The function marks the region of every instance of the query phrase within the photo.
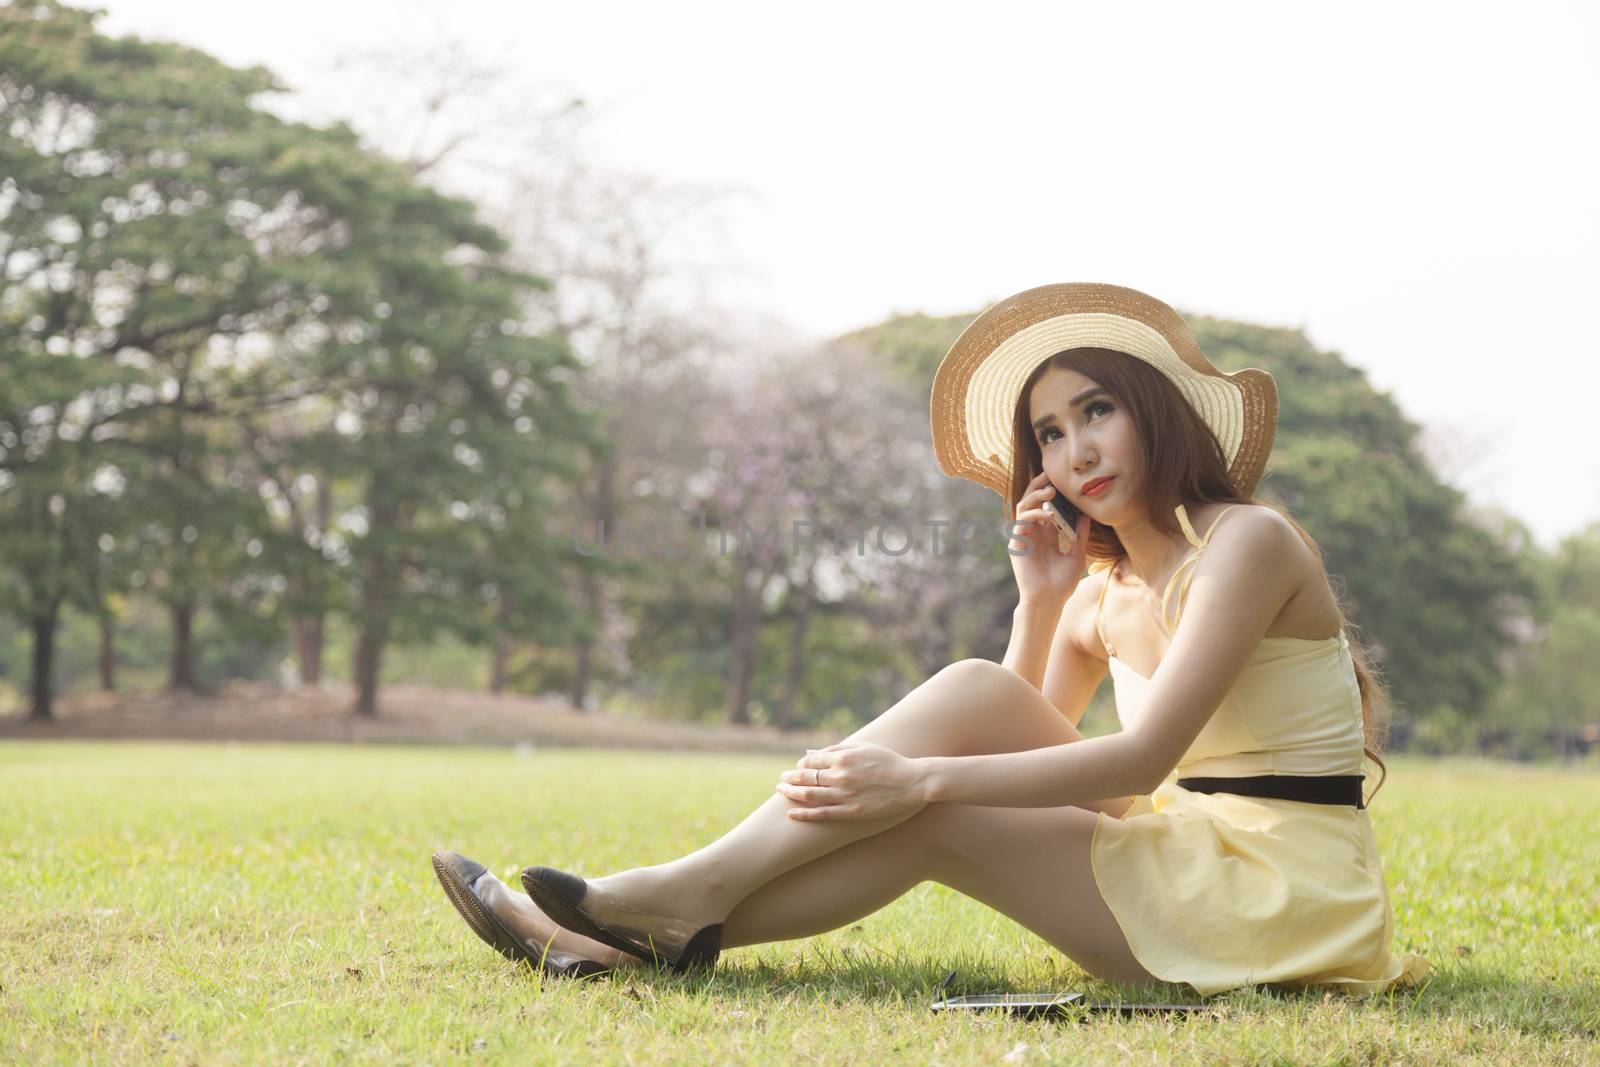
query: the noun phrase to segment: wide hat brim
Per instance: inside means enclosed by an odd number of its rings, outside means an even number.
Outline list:
[[[1242,496],[1254,494],[1276,435],[1277,389],[1269,373],[1252,367],[1228,375],[1216,368],[1202,352],[1183,318],[1170,306],[1137,290],[1104,283],[1059,283],[1037,287],[1003,299],[985,310],[963,331],[935,371],[931,399],[931,423],[935,450],[942,472],[990,487],[1008,502],[1012,479],[1014,414],[1023,383],[1039,364],[1059,351],[1080,347],[1104,347],[1146,360],[1167,377],[1216,434],[1228,464],[1230,478]]]

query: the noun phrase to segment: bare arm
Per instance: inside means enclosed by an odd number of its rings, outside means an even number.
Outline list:
[[[1103,572],[1083,578],[1069,599],[1056,627],[1043,676],[1042,693],[1076,728],[1107,671],[1107,662],[1090,651],[1087,642],[1099,642],[1094,630],[1094,616],[1106,576]]]
[[[1023,600],[1014,610],[1012,635],[1002,664],[1042,692],[1075,727],[1079,723],[1106,670],[1106,662],[1083,647],[1084,634],[1093,633],[1093,617],[1105,579],[1103,575],[1083,578],[1061,608]]]
[[[1021,601],[1014,610],[1011,637],[1002,664],[1038,689],[1042,686],[1051,645],[1051,638],[1063,613],[1063,606],[1034,601]]]
[[[918,761],[926,800],[992,806],[1088,806],[1101,798],[1150,792],[1166,778],[1237,680],[1254,649],[1303,579],[1300,556],[1306,550],[1291,526],[1276,513],[1253,509],[1224,524],[1199,562],[1179,628],[1147,691],[1147,712],[1135,730],[1029,751],[960,757],[930,757]]]
[[[1077,728],[1107,671],[1107,664],[1085,646],[1088,641],[1098,642],[1094,627],[1094,617],[1106,577],[1103,572],[1096,576],[1091,575],[1080,581],[1060,617],[1050,648],[1041,691],[1069,722],[1074,740],[1082,740]],[[1116,795],[1085,802],[1078,806],[1117,817],[1124,815],[1136,799],[1133,795]]]

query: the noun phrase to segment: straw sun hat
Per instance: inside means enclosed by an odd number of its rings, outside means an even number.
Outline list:
[[[1252,495],[1262,473],[1276,433],[1277,393],[1273,377],[1258,368],[1222,373],[1201,351],[1186,323],[1172,307],[1138,290],[1104,283],[1059,283],[1037,287],[1003,299],[985,310],[963,331],[937,368],[932,385],[931,418],[935,450],[942,472],[989,487],[1007,501],[1011,483],[1014,414],[1023,383],[1038,365],[1055,353],[1072,348],[1094,346],[1120,351],[1148,362],[1167,377],[1215,433],[1227,459],[1229,476],[1241,494]]]

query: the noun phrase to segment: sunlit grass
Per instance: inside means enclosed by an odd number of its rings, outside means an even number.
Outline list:
[[[706,843],[768,795],[785,758],[597,752],[283,746],[19,743],[0,746],[0,1060],[11,1062],[218,1062],[437,1061],[472,1055],[508,1062],[996,1062],[1019,1046],[1020,1062],[1595,1063],[1600,1025],[1600,774],[1391,759],[1391,776],[1373,811],[1396,909],[1397,947],[1426,953],[1435,971],[1422,990],[1366,1000],[1242,991],[1218,997],[1213,1016],[1030,1022],[1001,1017],[949,1018],[926,1010],[933,986],[953,967],[958,991],[1077,989],[1112,995],[1015,923],[940,886],[926,884],[858,925],[815,939],[728,951],[711,977],[644,975],[589,983],[540,982],[479,943],[446,902],[427,861],[434,848],[453,847],[509,875],[534,862],[595,874],[670,858]]]

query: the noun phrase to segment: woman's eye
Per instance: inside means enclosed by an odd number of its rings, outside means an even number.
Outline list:
[[[1102,410],[1108,413],[1114,410],[1111,404],[1102,400],[1091,402],[1084,410],[1092,416],[1098,410]],[[1040,431],[1039,440],[1041,444],[1051,443],[1050,434],[1060,434],[1060,430],[1050,427]]]

